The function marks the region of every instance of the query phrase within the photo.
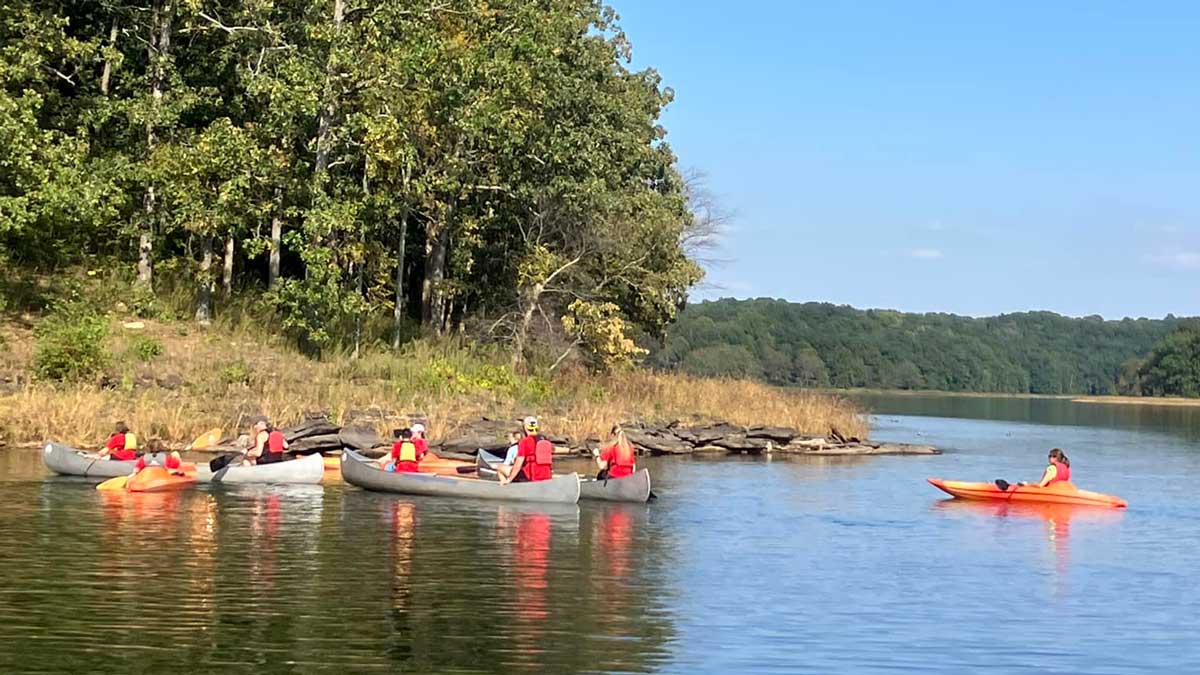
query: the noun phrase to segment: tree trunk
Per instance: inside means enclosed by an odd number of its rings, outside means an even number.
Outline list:
[[[105,61],[102,73],[100,87],[102,95],[107,96],[110,90],[110,84],[113,67],[112,59],[108,57]],[[114,18],[110,31],[108,45],[110,49],[114,49],[118,35],[118,21]]]
[[[235,247],[235,238],[231,231],[227,236],[225,247],[223,275],[223,282],[222,286],[225,297],[228,298],[232,296],[232,283],[234,263]]]
[[[148,59],[153,64],[151,82],[151,111],[146,120],[147,158],[153,153],[157,142],[156,125],[164,94],[164,60],[170,49],[171,28],[174,9],[173,0],[168,0],[164,3],[155,5],[153,15],[153,27],[147,46]],[[153,257],[152,253],[154,225],[157,215],[157,204],[155,186],[151,184],[147,186],[144,202],[146,220],[142,226],[139,241],[138,286],[153,288]]]
[[[333,120],[336,110],[336,100],[331,91],[333,76],[333,60],[330,56],[327,60],[326,76],[323,90],[324,102],[319,116],[314,177],[319,179],[324,173],[328,166],[329,146]],[[342,25],[344,17],[345,4],[344,0],[335,0],[333,21],[334,27],[334,44],[330,46],[331,51],[337,47],[336,39]]]
[[[512,359],[512,363],[514,370],[521,366],[524,361],[524,354],[530,325],[544,289],[544,284],[538,283],[525,292],[522,299],[523,310],[514,339]]]
[[[197,307],[195,315],[195,321],[207,325],[211,320],[212,277],[211,272],[213,257],[212,237],[206,234],[201,236],[201,263],[198,277],[197,296]]]
[[[394,324],[393,349],[398,350],[400,345],[404,314],[405,296],[404,284],[406,239],[408,220],[408,213],[406,209],[401,217],[396,257]]]
[[[276,198],[271,223],[271,240],[269,258],[269,288],[274,288],[278,282],[280,270],[282,227],[282,191],[277,189],[275,193]]]
[[[425,273],[422,289],[423,309],[423,319],[438,335],[442,333],[445,303],[445,295],[442,286],[445,276],[449,238],[449,224],[443,221],[435,234],[427,238]]]

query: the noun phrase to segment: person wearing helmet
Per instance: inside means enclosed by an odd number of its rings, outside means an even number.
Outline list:
[[[554,449],[553,444],[540,433],[537,417],[529,416],[523,420],[524,437],[518,442],[517,456],[512,466],[497,466],[500,483],[504,485],[513,482],[549,480],[552,476],[552,461]]]

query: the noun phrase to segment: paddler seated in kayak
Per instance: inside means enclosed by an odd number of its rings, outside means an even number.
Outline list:
[[[114,432],[109,438],[104,449],[99,453],[102,460],[130,461],[135,459],[138,443],[136,435],[132,433],[124,422],[117,421]]]
[[[260,419],[254,426],[255,433],[253,446],[246,455],[245,465],[258,465],[274,463],[284,460],[284,451],[290,446],[281,432],[270,425],[266,419]]]
[[[418,452],[418,458],[423,457],[428,451],[428,443],[426,437],[426,427],[421,423],[413,423],[410,428],[412,437],[412,441]]]
[[[596,460],[600,470],[597,476],[598,479],[616,479],[631,476],[636,470],[636,455],[634,447],[628,440],[625,433],[618,424],[614,424],[610,431],[611,443],[605,447],[600,452]]]
[[[134,475],[148,467],[159,466],[166,469],[173,475],[184,475],[180,453],[174,450],[169,453],[162,452],[156,442],[152,441],[147,449],[147,453],[139,457],[134,469],[130,476]]]
[[[537,418],[531,416],[524,419],[523,428],[525,435],[518,443],[517,457],[511,466],[498,465],[499,482],[503,485],[513,482],[539,481],[552,479],[552,464],[554,448],[553,444],[539,433],[539,427]]]
[[[1051,484],[1059,482],[1069,482],[1070,478],[1070,460],[1060,448],[1055,448],[1049,451],[1048,458],[1049,463],[1038,485],[1040,487],[1045,487]]]
[[[419,463],[426,452],[421,451],[416,443],[411,428],[393,430],[395,440],[391,452],[383,457],[380,462],[386,472],[415,473],[419,471]]]

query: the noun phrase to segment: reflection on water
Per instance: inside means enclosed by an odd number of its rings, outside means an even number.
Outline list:
[[[34,453],[0,452],[0,672],[177,672],[373,672],[965,673],[1097,673],[1190,672],[1200,660],[1200,644],[1180,637],[1200,633],[1200,596],[1191,577],[1200,559],[1194,485],[1200,461],[1187,424],[1156,432],[1134,427],[899,416],[879,415],[876,437],[934,443],[952,450],[936,457],[648,459],[660,500],[650,505],[592,504],[549,506],[430,499],[368,493],[337,482],[321,486],[204,486],[184,492],[133,495],[95,491],[89,482],[47,477]],[[1129,510],[950,501],[924,481],[931,476],[975,480],[1036,478],[1052,446],[1066,447],[1079,486],[1126,497]]]

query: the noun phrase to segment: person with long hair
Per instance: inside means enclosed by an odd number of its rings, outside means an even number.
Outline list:
[[[597,477],[601,479],[615,479],[622,478],[632,475],[636,470],[636,451],[619,424],[614,424],[610,430],[610,442],[599,454],[596,460],[600,470]]]
[[[1038,485],[1040,487],[1044,487],[1059,482],[1068,482],[1070,479],[1070,461],[1066,454],[1059,448],[1054,448],[1049,451],[1048,458],[1049,463]]]

